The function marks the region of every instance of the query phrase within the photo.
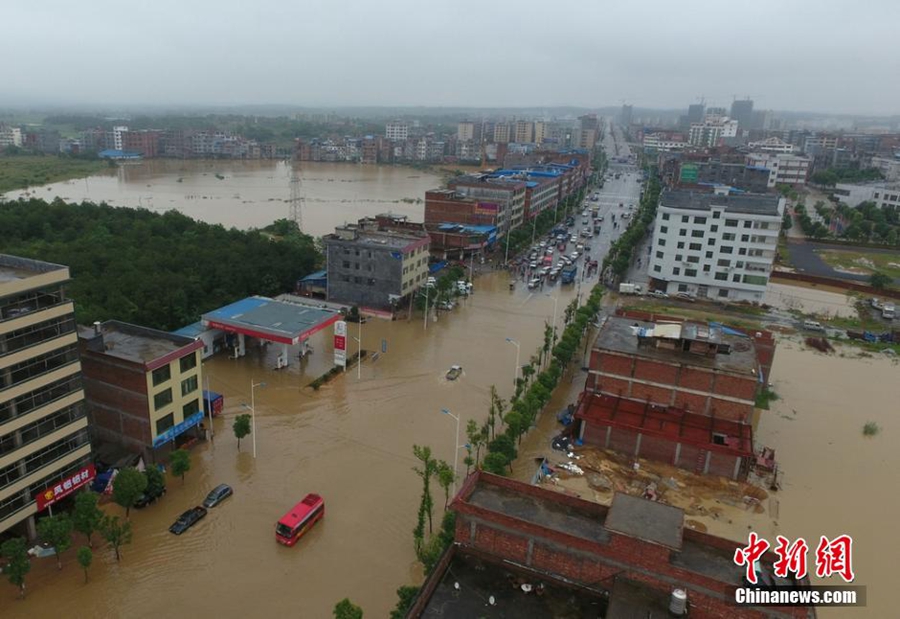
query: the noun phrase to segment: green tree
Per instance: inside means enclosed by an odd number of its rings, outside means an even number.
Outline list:
[[[53,548],[57,559],[58,569],[62,569],[61,554],[71,546],[73,525],[71,520],[65,513],[55,516],[49,516],[42,519],[37,523],[37,531],[42,540],[54,547]]]
[[[873,288],[880,289],[884,289],[892,283],[892,278],[888,275],[881,272],[876,271],[871,275],[869,279],[869,283]]]
[[[499,453],[489,452],[485,457],[482,464],[483,469],[488,472],[499,475],[506,475],[506,469],[508,465],[508,462],[504,455]]]
[[[93,554],[90,548],[86,547],[80,547],[77,552],[77,558],[79,565],[83,568],[85,577],[85,583],[88,583],[88,569],[92,563],[93,559]]]
[[[6,574],[10,583],[19,588],[19,594],[20,598],[24,598],[25,594],[25,578],[31,567],[31,565],[27,551],[26,542],[24,538],[12,538],[4,542],[0,548],[0,554],[7,559],[7,563],[3,568],[3,573]]]
[[[124,467],[118,471],[113,480],[113,486],[112,497],[114,502],[126,509],[126,519],[129,517],[131,508],[140,496],[143,494],[147,487],[148,481],[145,475],[133,467]]]
[[[517,452],[514,440],[507,434],[503,434],[496,437],[489,445],[489,449],[491,453],[498,453],[502,455],[510,469],[510,473],[512,470],[512,463],[517,456]]]
[[[103,537],[114,550],[117,562],[120,560],[120,547],[131,542],[132,538],[132,524],[128,521],[120,521],[118,516],[107,516],[103,517],[100,526],[100,531]]]
[[[478,467],[480,463],[482,447],[486,444],[489,430],[487,423],[479,427],[475,420],[471,419],[467,421],[466,432],[469,448],[467,448],[470,454],[472,449],[476,450],[473,466]]]
[[[419,592],[419,587],[411,586],[402,586],[398,588],[396,593],[398,598],[397,604],[390,614],[388,619],[405,619],[406,616]]]
[[[334,619],[363,619],[363,610],[358,606],[352,603],[348,598],[343,598],[334,608],[333,613]]]
[[[449,503],[450,488],[455,480],[455,474],[452,466],[443,460],[442,460],[437,463],[436,468],[437,481],[445,493],[445,504],[444,509],[446,510]]]
[[[240,451],[240,441],[251,433],[251,416],[248,414],[238,414],[233,423],[233,430],[238,442],[238,450]]]
[[[104,513],[98,507],[98,496],[93,492],[89,490],[85,490],[76,494],[75,501],[75,505],[72,517],[74,529],[85,535],[89,546],[92,547],[92,536],[94,532],[98,530]]]
[[[169,460],[172,470],[173,475],[181,477],[183,484],[185,475],[191,468],[191,462],[189,452],[183,449],[178,449],[169,454]]]
[[[145,491],[149,496],[161,496],[165,490],[165,477],[158,467],[154,465],[150,465],[145,469],[144,474],[147,480],[147,485]]]
[[[413,445],[414,456],[422,463],[422,468],[414,467],[414,471],[418,474],[423,481],[423,495],[422,502],[425,506],[429,525],[429,534],[433,529],[432,521],[433,515],[433,500],[431,496],[430,487],[431,478],[437,473],[437,461],[433,458],[430,446],[421,446]]]

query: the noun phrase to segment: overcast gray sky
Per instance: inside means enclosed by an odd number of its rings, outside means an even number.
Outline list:
[[[616,106],[624,99],[639,107],[683,107],[703,94],[710,104],[729,105],[733,95],[751,95],[757,108],[867,114],[900,113],[900,58],[896,46],[900,4],[897,0],[776,0],[699,2],[578,0],[570,2],[437,0],[147,0],[127,3],[120,0],[5,0],[2,7],[0,104],[36,103],[139,104],[213,104],[281,103],[305,106],[406,105],[443,106]]]

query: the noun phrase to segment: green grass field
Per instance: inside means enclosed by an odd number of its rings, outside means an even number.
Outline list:
[[[865,274],[870,274],[875,271],[881,272],[893,278],[900,278],[900,252],[894,253],[882,253],[853,250],[819,250],[815,252],[830,266]]]
[[[0,157],[0,194],[13,190],[42,185],[59,181],[88,176],[110,168],[107,161],[76,159],[52,156],[14,156],[12,157]]]

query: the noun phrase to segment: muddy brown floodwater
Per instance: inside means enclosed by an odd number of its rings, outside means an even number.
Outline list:
[[[193,467],[184,480],[168,479],[169,493],[157,504],[132,513],[135,541],[124,548],[122,563],[116,564],[109,550],[98,548],[87,585],[70,549],[62,572],[57,571],[52,559],[35,560],[28,582],[28,598],[20,603],[12,586],[0,587],[0,617],[58,617],[276,616],[328,618],[335,603],[347,596],[364,608],[367,617],[385,617],[396,602],[395,591],[399,585],[417,583],[422,578],[414,557],[412,535],[421,487],[413,470],[412,444],[430,445],[438,458],[453,462],[456,422],[439,411],[444,408],[461,417],[460,444],[467,419],[485,419],[492,383],[506,399],[512,390],[517,349],[504,340],[508,336],[521,342],[522,364],[540,345],[543,322],[552,320],[554,300],[520,287],[510,293],[505,272],[491,272],[476,279],[474,295],[424,329],[422,319],[394,322],[371,320],[362,326],[363,347],[378,350],[385,339],[388,352],[363,365],[360,381],[353,369],[316,392],[302,387],[329,368],[333,354],[325,332],[312,339],[312,360],[274,372],[276,350],[252,350],[241,360],[216,357],[203,364],[212,389],[226,394],[225,416],[215,419],[215,440],[192,449]],[[326,500],[326,518],[292,549],[278,545],[274,538],[274,522],[307,492],[320,492]],[[169,526],[182,511],[201,502],[205,494],[218,483],[232,484],[236,493],[180,538],[167,532]],[[243,440],[240,454],[230,426],[242,403],[250,401],[250,380],[267,382],[255,391],[258,458],[252,459],[250,438]],[[560,295],[558,317],[578,288],[555,286],[543,291]],[[443,377],[452,364],[463,365],[464,375],[453,383]],[[106,507],[110,513],[123,513],[115,505]],[[349,325],[350,335],[357,336],[357,325]]]
[[[22,190],[8,192],[4,197],[10,199],[32,196],[49,200],[59,197],[72,202],[91,201],[108,203],[115,206],[141,207],[161,212],[174,209],[198,220],[240,228],[263,227],[277,219],[289,217],[290,165],[270,160],[246,161],[168,160],[158,159],[123,165],[108,173]],[[298,166],[305,203],[303,211],[303,230],[316,237],[332,232],[335,226],[364,216],[390,211],[421,222],[424,206],[415,199],[424,200],[425,191],[440,186],[440,176],[403,166],[382,166],[304,162]]]

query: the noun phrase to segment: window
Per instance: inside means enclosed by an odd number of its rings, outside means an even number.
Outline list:
[[[725,226],[728,227],[737,227],[738,225],[738,220],[734,219],[726,219],[725,222]]]
[[[703,238],[704,236],[704,231],[702,230],[694,230],[691,232],[691,236],[695,238]]]
[[[683,223],[687,223],[689,220],[689,216],[684,215],[683,217],[682,215],[682,221]]]
[[[689,245],[689,249],[695,251],[700,251],[702,248],[702,244],[698,243],[692,243]]]
[[[349,269],[350,267],[350,262],[345,260],[342,265],[343,267],[344,268]]]
[[[744,262],[740,261],[737,261],[735,265],[736,268],[743,268],[744,266]]]
[[[666,226],[661,226],[660,229],[660,233],[663,234],[667,233],[668,231],[668,227]]]
[[[358,263],[354,263],[354,266],[356,270],[359,270],[360,268],[360,263],[356,262]]]
[[[728,290],[726,289],[719,289],[718,294],[719,297],[724,297],[722,298],[728,297]]]
[[[750,275],[745,275],[743,278],[743,282],[747,284],[765,286],[768,280],[766,276]]]
[[[356,249],[355,252],[355,256],[359,256],[360,254],[360,253],[359,249]]]
[[[690,263],[699,263],[700,258],[698,257],[700,256],[693,256],[689,255],[687,258],[687,262]]]
[[[729,267],[730,265],[730,260],[728,259],[719,259],[717,263],[717,266],[724,267]]]
[[[654,269],[655,272],[661,272],[661,266],[659,265],[654,265],[653,269]]]
[[[741,236],[741,242],[748,242],[750,237],[746,234]]]
[[[676,262],[680,262],[683,261],[683,255],[681,254],[676,254],[675,259]]]
[[[710,231],[713,232],[717,232],[718,230],[718,225],[713,225],[711,226],[710,227]]]
[[[714,277],[714,279],[721,281],[727,281],[727,273],[725,272],[717,272]]]
[[[665,243],[665,239],[660,238],[659,240],[658,238],[658,245],[661,246],[665,246],[666,242]]]
[[[680,275],[680,268],[678,267],[674,267],[673,270],[673,275]]]
[[[184,373],[196,367],[197,364],[196,353],[193,353],[180,359],[180,371]]]
[[[752,221],[748,220],[747,219],[744,223],[744,228],[751,228],[752,226]]]
[[[157,369],[152,372],[152,380],[153,386],[157,386],[171,379],[171,370],[168,364]]]
[[[710,238],[708,239],[707,240],[707,245],[714,246],[715,244],[715,240],[714,238]]]
[[[733,253],[733,247],[729,246],[722,246],[720,249],[721,253],[725,254],[729,254]]]
[[[667,221],[671,218],[670,217],[668,213],[664,213],[663,215],[662,213],[662,220]]]
[[[711,259],[713,256],[713,252],[711,251],[707,251],[706,253],[705,251],[705,256],[707,259]]]
[[[195,399],[188,403],[183,406],[183,418],[186,419],[200,410],[199,399]]]
[[[710,265],[706,264],[704,264],[703,267],[703,272],[705,273],[709,273],[710,271]]]
[[[684,249],[686,243],[678,241],[680,242],[677,243],[677,249]]]
[[[687,284],[679,284],[678,287],[678,292],[687,292],[688,287]]]
[[[687,234],[687,230],[685,229],[680,229],[679,232],[679,236],[686,236]]]
[[[706,224],[706,217],[696,216],[695,215],[694,222],[696,224],[702,225]]]
[[[173,401],[172,396],[172,392],[171,388],[168,388],[163,391],[159,393],[154,396],[154,410],[158,410],[168,405]]]
[[[685,272],[685,276],[688,277],[696,277],[697,275],[697,270],[695,269],[686,269]]]
[[[174,426],[174,413],[170,413],[156,421],[156,431],[157,435],[160,435],[170,428]]]
[[[722,238],[726,241],[731,241],[735,240],[736,236],[735,234],[731,233],[725,233]]]
[[[665,258],[664,257],[664,252],[660,251],[657,251],[656,254],[656,258],[661,259]]]
[[[712,213],[712,217],[715,219],[719,219],[721,215],[721,211],[713,211]]]
[[[198,386],[198,379],[196,375],[194,375],[186,379],[181,382],[181,390],[182,396],[185,396],[192,392],[197,390]]]
[[[739,248],[739,250],[738,254],[741,255],[746,255],[747,253],[747,252],[746,248]]]

